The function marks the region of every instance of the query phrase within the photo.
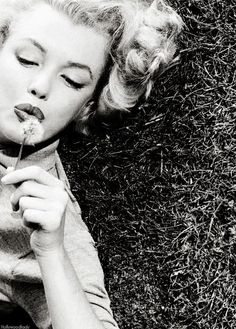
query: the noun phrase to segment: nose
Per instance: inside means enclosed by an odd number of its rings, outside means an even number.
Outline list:
[[[36,97],[41,100],[47,100],[49,96],[50,88],[50,81],[49,77],[41,74],[41,75],[36,76],[29,84],[28,88],[27,89],[28,93]]]
[[[41,92],[36,88],[30,88],[29,90],[28,88],[28,92],[33,95],[40,99],[45,100],[47,99],[47,97],[46,93]]]

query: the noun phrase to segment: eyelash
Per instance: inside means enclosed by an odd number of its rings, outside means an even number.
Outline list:
[[[23,65],[28,66],[38,66],[38,63],[31,61],[28,60],[22,57],[18,56],[17,57],[18,61]]]
[[[67,83],[73,88],[77,90],[81,89],[85,86],[84,85],[76,82],[72,80],[65,75],[63,73],[62,77],[66,82]]]
[[[69,78],[65,75],[63,73],[62,77],[66,82],[71,87],[77,90],[81,89],[85,86],[83,84],[77,83]],[[31,61],[28,60],[22,57],[18,56],[17,57],[18,60],[22,65],[27,66],[38,66],[38,63]]]

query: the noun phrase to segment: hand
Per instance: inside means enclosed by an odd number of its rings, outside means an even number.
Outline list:
[[[36,166],[32,166],[17,170],[8,172],[2,179],[2,183],[7,185],[12,184],[17,184],[17,188],[11,197],[11,201],[13,209],[19,208],[25,226],[31,228],[31,236],[30,240],[31,246],[37,257],[55,251],[63,247],[64,231],[65,212],[68,200],[68,195],[64,188],[64,183],[59,180],[41,168]]]

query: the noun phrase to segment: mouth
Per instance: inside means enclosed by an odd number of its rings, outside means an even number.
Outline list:
[[[45,118],[44,114],[43,113],[39,108],[32,105],[28,103],[24,103],[26,104],[21,104],[17,105],[14,107],[14,111],[17,116],[19,121],[22,122],[27,120],[33,117],[38,119],[39,122],[42,122]]]

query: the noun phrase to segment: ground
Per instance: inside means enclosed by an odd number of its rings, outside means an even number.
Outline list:
[[[172,0],[172,4],[183,18],[186,25],[179,41],[180,62],[165,73],[157,82],[148,101],[139,104],[131,117],[127,118],[123,126],[109,130],[102,136],[80,137],[76,139],[67,138],[61,143],[60,152],[71,182],[71,187],[81,206],[84,218],[95,239],[106,276],[106,283],[112,302],[112,307],[120,328],[129,329],[188,329],[205,329],[236,328],[235,308],[236,304],[235,269],[236,234],[235,201],[236,184],[235,137],[236,112],[235,107],[235,26],[236,4],[235,0],[184,0]]]
[[[236,0],[169,0],[172,5],[182,17],[185,23],[185,28],[179,40],[180,61],[158,78],[148,101],[142,100],[121,126],[107,130],[98,135],[71,137],[70,133],[62,140],[59,151],[71,184],[71,189],[81,205],[84,218],[97,244],[115,317],[121,329],[236,329],[236,288],[235,281],[236,259],[236,142],[235,128],[236,124],[235,53]],[[21,324],[28,323],[27,317]]]

